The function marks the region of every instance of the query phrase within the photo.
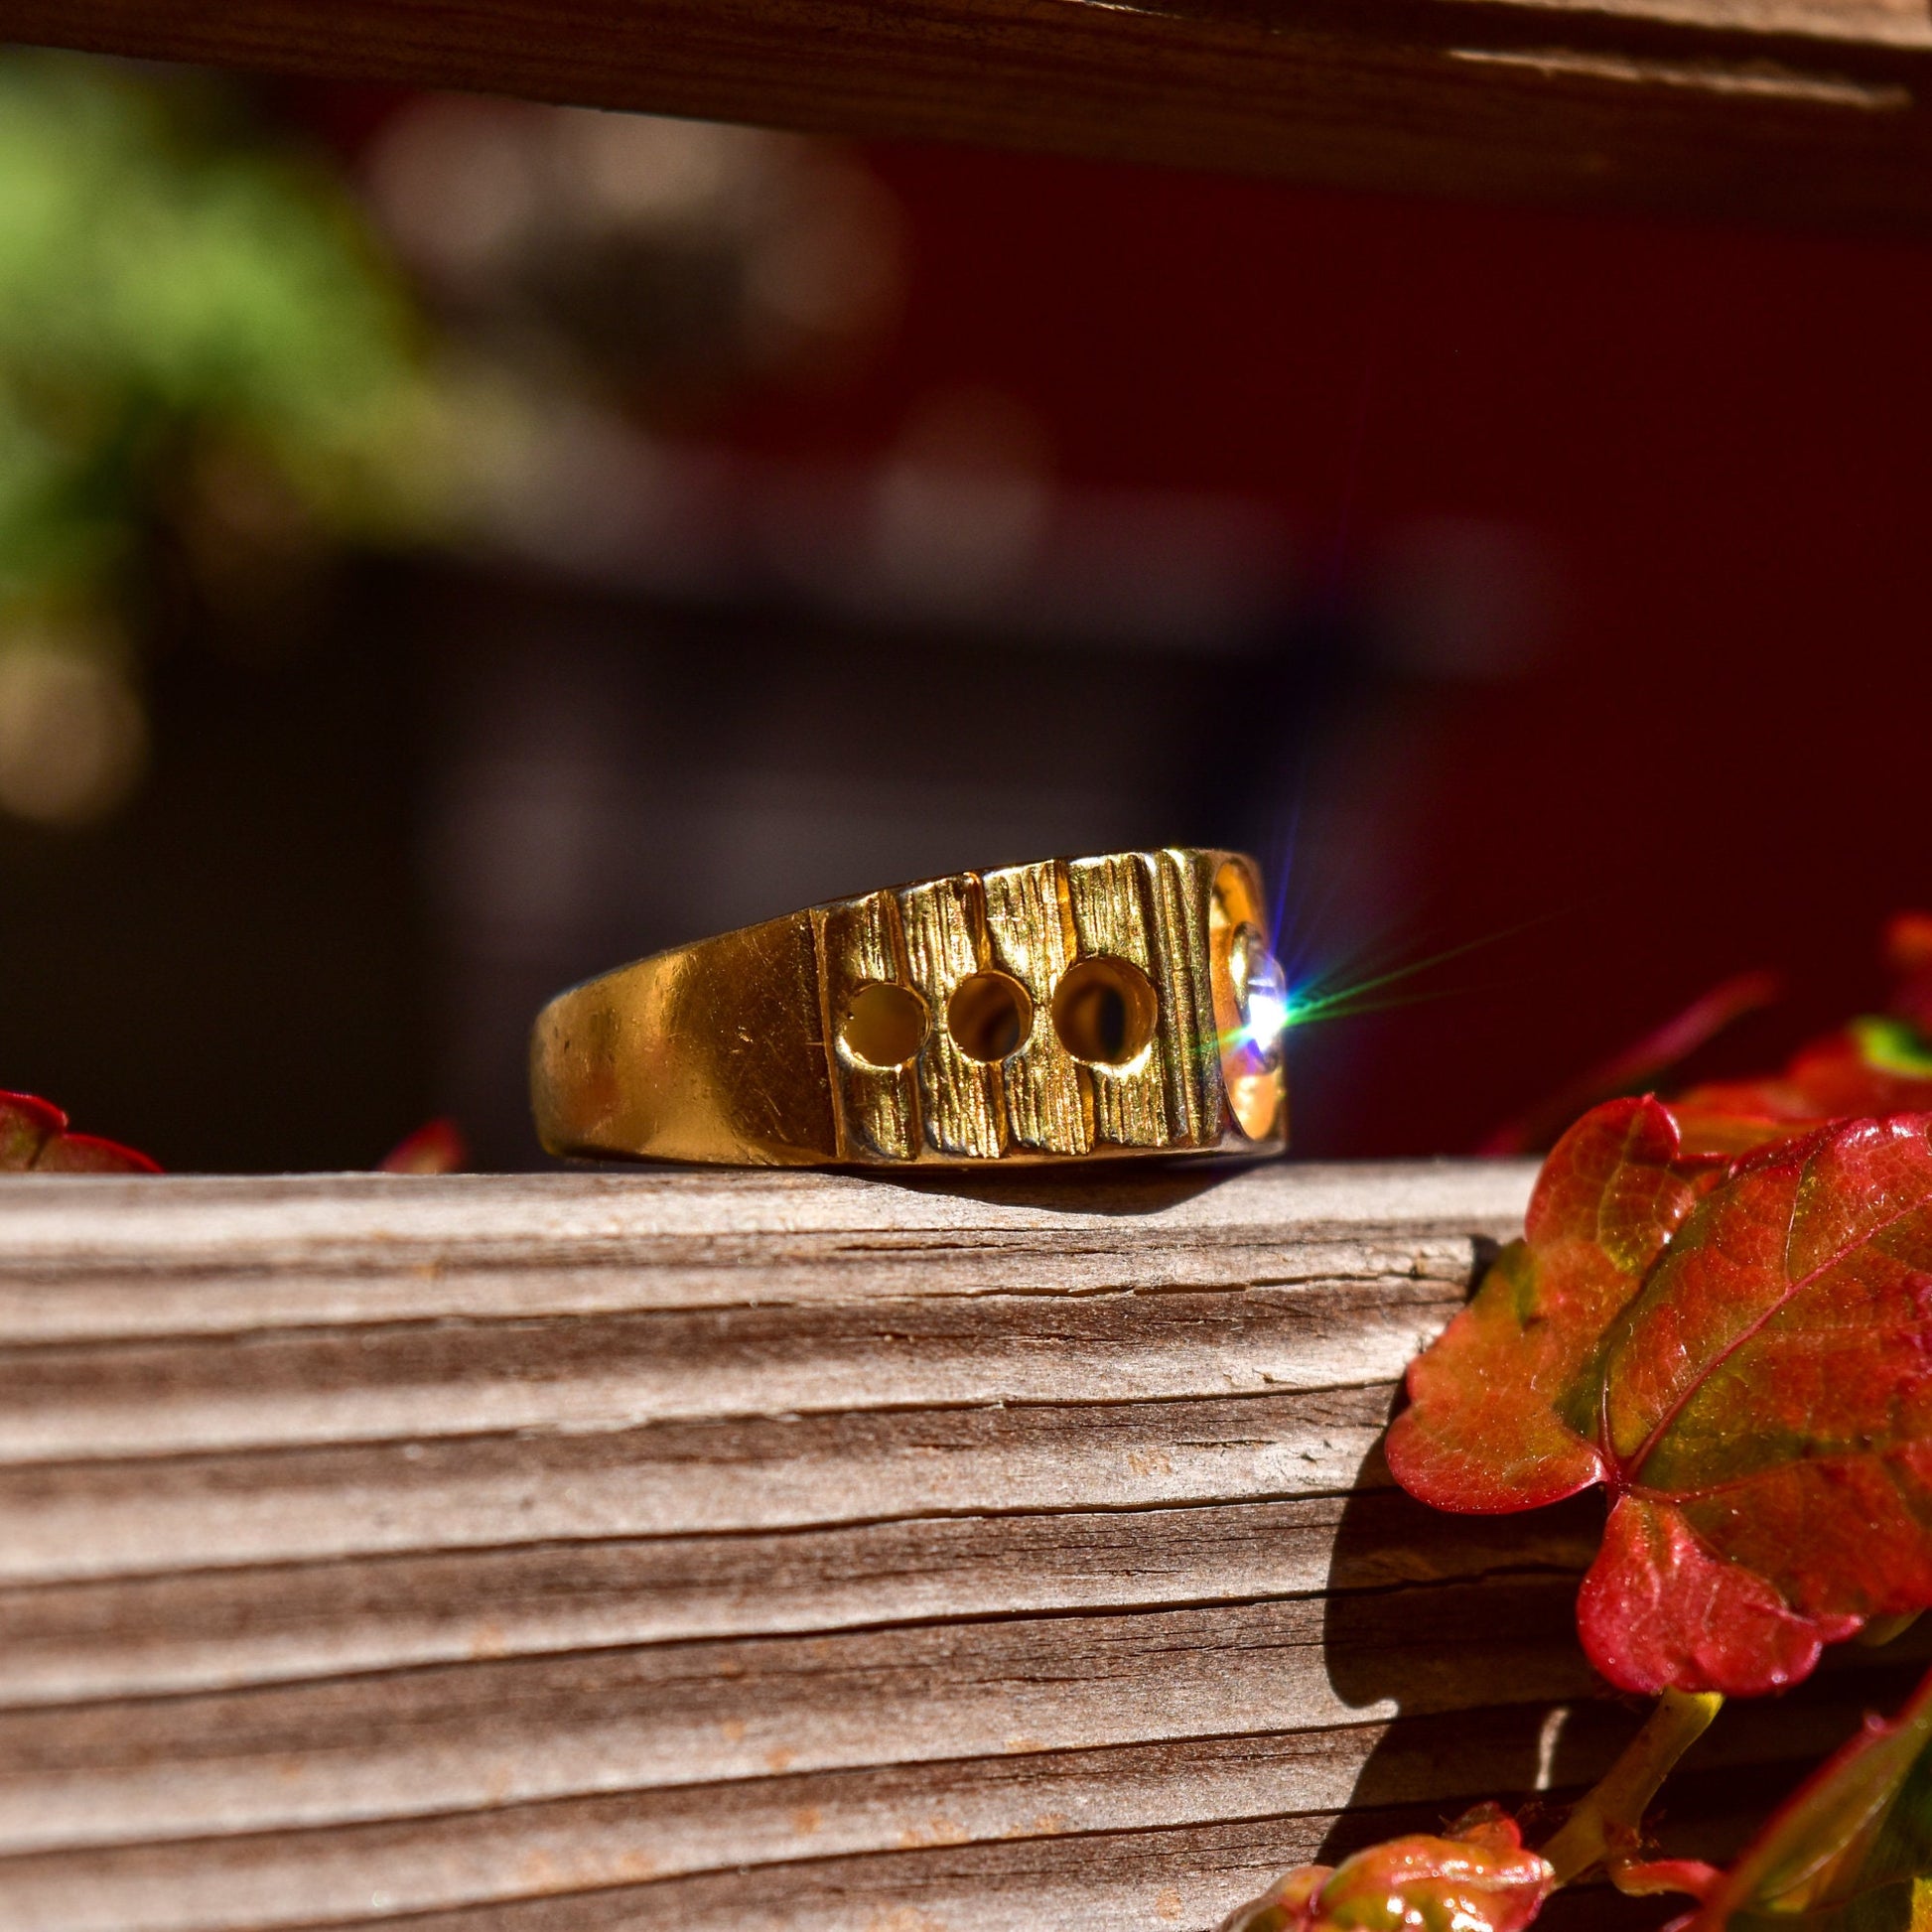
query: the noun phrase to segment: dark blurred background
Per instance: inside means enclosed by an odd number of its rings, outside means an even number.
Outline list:
[[[1926,833],[1932,254],[1920,247],[1345,196],[1178,174],[912,147],[848,149],[746,130],[475,100],[289,87],[19,53],[0,58],[0,1077],[182,1170],[363,1167],[429,1114],[455,1115],[484,1167],[536,1163],[521,1087],[527,1021],[551,990],[624,958],[825,897],[961,867],[1175,840],[1245,845],[1282,885],[1283,949],[1299,985],[1347,997],[1291,1040],[1298,1151],[1311,1156],[1459,1152],[1741,967],[1786,968],[1791,997],[1721,1049],[1746,1065],[1877,996],[1874,936],[1886,912],[1932,899]]]

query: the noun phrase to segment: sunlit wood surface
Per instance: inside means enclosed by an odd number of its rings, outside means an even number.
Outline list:
[[[1457,1307],[1479,1252],[1518,1224],[1531,1173],[1523,1164],[1166,1171],[976,1187],[818,1175],[674,1173],[516,1178],[8,1179],[0,1204],[0,1924],[52,1931],[374,1925],[407,1918],[449,1928],[847,1928],[864,1932],[1207,1927],[1276,1868],[1339,1841],[1591,1775],[1634,1721],[1590,1685],[1569,1614],[1591,1509],[1486,1521],[1435,1517],[1390,1490],[1375,1448],[1405,1360]],[[1677,1807],[1686,1820],[1749,1806],[1752,1784],[1850,1727],[1875,1665],[1867,1651],[1811,1693],[1727,1718]]]
[[[483,90],[858,135],[908,135],[1273,174],[1315,183],[1921,230],[1932,224],[1932,139],[1926,131],[1932,17],[1925,0],[3,0],[0,32],[20,40],[283,72]]]

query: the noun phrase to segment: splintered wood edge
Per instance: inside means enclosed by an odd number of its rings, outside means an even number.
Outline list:
[[[1932,140],[1923,103],[1932,26],[1924,0],[1305,0],[1290,8],[1264,0],[930,0],[885,7],[858,0],[502,0],[488,7],[416,0],[231,0],[215,9],[180,0],[0,0],[0,32],[19,41],[339,79],[461,88],[867,137],[913,136],[1276,175],[1321,184],[1924,231],[1932,222]]]
[[[518,1176],[10,1177],[0,1183],[0,1337],[16,1342],[296,1325],[325,1320],[529,1315],[881,1296],[971,1297],[1041,1286],[1069,1294],[1123,1283],[1224,1285],[1237,1277],[1243,1253],[1266,1280],[1326,1279],[1418,1265],[1466,1270],[1469,1238],[1504,1236],[1520,1224],[1534,1164],[1446,1161],[1369,1165],[1155,1163],[1058,1175],[890,1180],[814,1172],[668,1170]]]
[[[201,1241],[454,1242],[478,1249],[495,1240],[614,1241],[685,1234],[933,1233],[1134,1227],[1182,1239],[1264,1224],[1292,1236],[1311,1228],[1398,1227],[1471,1233],[1520,1219],[1537,1168],[1536,1162],[1442,1159],[1383,1163],[1221,1162],[1195,1161],[1104,1163],[1069,1171],[930,1172],[902,1177],[805,1170],[646,1167],[522,1175],[416,1176],[380,1174],[69,1176],[28,1174],[0,1177],[0,1268],[136,1251],[156,1255]]]

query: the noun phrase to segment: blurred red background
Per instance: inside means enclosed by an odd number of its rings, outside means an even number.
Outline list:
[[[1742,966],[1788,968],[1792,1006],[1728,1049],[1745,1059],[1874,998],[1874,936],[1886,912],[1932,895],[1923,798],[1929,636],[1932,260],[1923,248],[1323,195],[1225,180],[935,151],[895,150],[872,158],[910,213],[914,266],[902,335],[856,395],[753,415],[739,433],[767,446],[886,437],[912,397],[941,382],[983,381],[1025,398],[1051,427],[1060,464],[1082,482],[1236,491],[1280,502],[1299,534],[1312,620],[1365,633],[1360,689],[1337,695],[1315,770],[1236,668],[1214,671],[1224,759],[1249,774],[1259,811],[1242,829],[1283,866],[1282,822],[1326,812],[1286,905],[1305,971],[1368,947],[1372,970],[1481,939],[1479,949],[1403,983],[1418,1003],[1300,1035],[1297,1142],[1306,1153],[1450,1152]],[[1475,625],[1511,621],[1484,601],[1536,600],[1500,666],[1446,648],[1432,675],[1375,661],[1380,596],[1419,534],[1446,522],[1496,533],[1532,582],[1467,586]],[[1205,813],[1176,830],[1226,837]]]
[[[1787,968],[1792,997],[1712,1055],[1715,1066],[1753,1063],[1878,996],[1875,934],[1888,911],[1932,899],[1923,827],[1932,255],[1920,246],[1341,195],[1124,167],[894,146],[855,157],[896,209],[900,283],[895,316],[863,352],[805,380],[756,380],[654,404],[653,438],[707,487],[712,521],[811,555],[789,578],[534,565],[527,556],[368,566],[336,612],[329,647],[238,684],[186,657],[157,670],[154,767],[143,801],[84,847],[9,846],[7,890],[26,925],[0,985],[8,1075],[180,1166],[358,1165],[430,1110],[454,1109],[491,1164],[536,1159],[519,1111],[519,1029],[544,992],[631,953],[897,876],[1143,840],[1246,843],[1284,884],[1284,953],[1302,982],[1385,983],[1292,1040],[1298,1152],[1324,1156],[1458,1152],[1740,967]],[[980,505],[1042,503],[1061,563],[946,620],[812,576],[838,550],[837,501],[932,449],[947,476],[999,485]],[[306,88],[270,97],[282,121],[363,158],[406,102]],[[510,893],[515,841],[564,814],[579,831],[528,853],[549,910]],[[1059,628],[1025,607],[1073,584]],[[244,821],[233,853],[207,829]]]

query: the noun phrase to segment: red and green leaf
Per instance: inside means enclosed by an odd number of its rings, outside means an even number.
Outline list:
[[[1613,1498],[1603,1545],[1580,1594],[1579,1627],[1590,1658],[1613,1683],[1632,1691],[1763,1692],[1806,1676],[1824,1643],[1850,1634],[1868,1618],[1932,1606],[1932,1115],[1845,1122],[1762,1148],[1718,1173],[1692,1172],[1670,1110],[1650,1099],[1610,1103],[1587,1116],[1553,1149],[1531,1203],[1525,1239],[1504,1252],[1465,1311],[1410,1371],[1411,1406],[1392,1428],[1387,1454],[1399,1482],[1442,1509],[1490,1512],[1530,1508],[1600,1482]]]
[[[1932,914],[1910,912],[1897,915],[1886,929],[1883,952],[1894,982],[1886,1014],[1855,1018],[1842,1029],[1800,1048],[1780,1073],[1760,1078],[1707,1084],[1692,1088],[1671,1103],[1689,1149],[1725,1157],[1828,1120],[1932,1110]]]
[[[1689,1887],[1700,1893],[1700,1908],[1671,1929],[1676,1932],[1909,1932],[1932,1916],[1932,1678],[1927,1679],[1894,1722],[1868,1719],[1862,1732],[1817,1771],[1773,1817],[1728,1871],[1651,1866],[1618,1876],[1627,1888]]]
[[[1864,1016],[1851,1021],[1843,1030],[1801,1048],[1782,1073],[1762,1079],[1709,1084],[1691,1089],[1670,1104],[1690,1148],[1717,1155],[1732,1154],[1828,1120],[1932,1110],[1932,1045],[1913,1022],[1892,1016]]]
[[[135,1151],[97,1136],[69,1132],[66,1114],[49,1103],[31,1095],[0,1091],[0,1172],[65,1173],[158,1173],[155,1162]]]
[[[1695,1203],[1694,1183],[1678,1170],[1679,1137],[1668,1114],[1652,1100],[1621,1100],[1592,1109],[1558,1144],[1545,1163],[1527,1212],[1525,1237],[1502,1251],[1470,1306],[1408,1371],[1412,1406],[1398,1419],[1389,1437],[1388,1455],[1404,1487],[1440,1508],[1498,1514],[1554,1502],[1603,1479],[1588,1394],[1590,1365],[1610,1324],[1635,1298],[1648,1271]]]
[[[1557,1884],[1554,1870],[1542,1857],[1523,1848],[1517,1825],[1492,1805],[1467,1814],[1443,1836],[1409,1835],[1363,1850],[1336,1867],[1310,1865],[1296,1868],[1225,1921],[1220,1932],[1523,1932]]]

